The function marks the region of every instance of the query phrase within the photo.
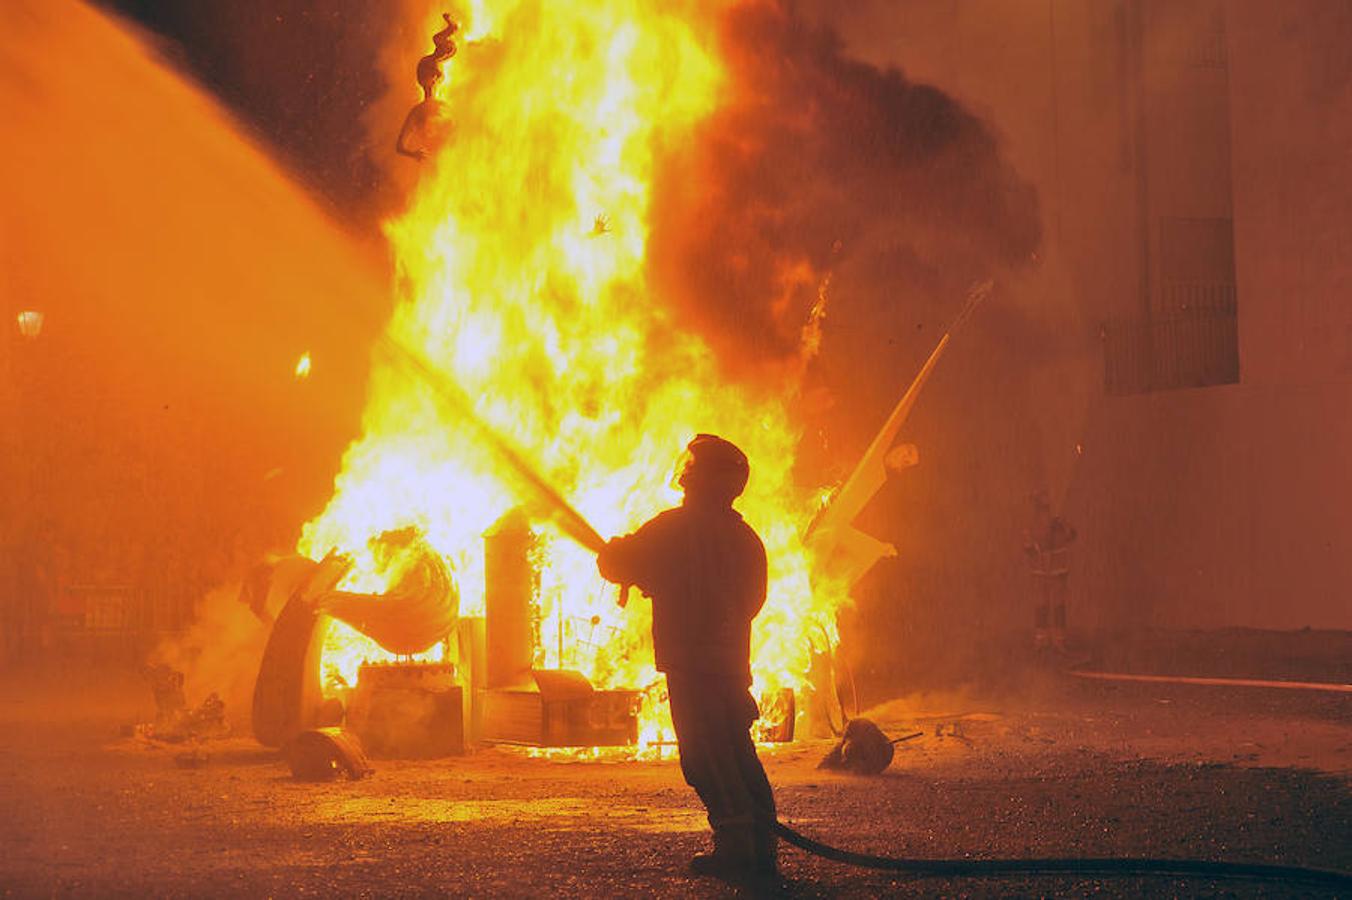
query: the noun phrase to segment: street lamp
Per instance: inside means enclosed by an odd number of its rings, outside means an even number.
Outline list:
[[[35,339],[40,335],[44,321],[44,315],[40,311],[26,310],[18,313],[16,318],[21,335],[25,338],[31,340]]]

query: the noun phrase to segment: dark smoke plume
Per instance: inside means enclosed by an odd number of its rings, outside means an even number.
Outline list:
[[[909,81],[900,70],[882,70],[846,57],[836,33],[808,22],[788,0],[767,0],[735,7],[720,24],[719,40],[730,77],[718,112],[702,126],[691,145],[674,153],[657,187],[653,210],[653,276],[690,324],[710,337],[727,358],[759,364],[784,362],[797,354],[801,331],[827,271],[838,273],[833,282],[876,282],[852,301],[874,306],[880,296],[959,305],[969,283],[1027,261],[1040,245],[1037,193],[1002,160],[1000,144],[990,128],[937,88]],[[842,289],[831,313],[887,317],[885,309],[847,309],[852,302]]]

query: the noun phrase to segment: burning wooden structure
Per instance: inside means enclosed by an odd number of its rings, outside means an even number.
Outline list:
[[[394,584],[386,593],[355,593],[335,588],[352,567],[351,559],[330,554],[302,580],[277,620],[260,671],[254,702],[254,730],[263,743],[278,747],[305,730],[344,721],[378,756],[433,757],[462,751],[468,739],[553,747],[583,747],[638,744],[644,691],[629,687],[597,689],[581,670],[540,667],[541,536],[521,507],[513,507],[482,535],[484,616],[456,620],[459,591],[440,556],[410,527],[378,535],[370,543],[379,550],[377,565]],[[988,282],[974,286],[958,319],[943,336],[842,488],[807,526],[804,536],[817,555],[816,577],[851,584],[892,548],[853,528],[852,521],[885,480],[890,448],[954,332],[993,288]],[[805,683],[818,702],[801,706],[792,685],[761,692],[760,740],[793,741],[800,714],[830,724],[819,700],[834,700],[834,669],[827,652],[816,652]],[[341,620],[396,657],[383,664],[361,663],[354,688],[339,676],[327,700],[319,686],[330,616]],[[412,659],[435,646],[441,651],[437,661]],[[564,658],[563,619],[559,618],[558,660]]]
[[[720,62],[681,16],[649,15],[618,29],[606,16],[560,9],[547,28],[519,21],[508,40],[494,31],[499,21],[434,22],[436,52],[419,65],[424,108],[455,108],[458,137],[411,153],[424,161],[406,211],[387,228],[396,265],[397,309],[375,352],[362,437],[350,445],[328,507],[306,526],[297,550],[315,559],[338,547],[351,568],[289,621],[289,658],[306,660],[284,684],[288,715],[256,720],[295,728],[344,714],[366,728],[391,693],[448,692],[406,723],[415,732],[458,704],[461,737],[554,746],[660,743],[672,731],[648,636],[650,610],[641,602],[620,610],[594,570],[597,530],[620,534],[678,500],[670,475],[673,457],[695,432],[718,432],[744,448],[754,463],[738,509],[763,538],[770,564],[767,603],[752,631],[752,670],[765,719],[756,730],[762,739],[789,739],[831,692],[828,661],[837,643],[836,614],[854,579],[888,548],[851,527],[852,519],[881,483],[889,450],[947,335],[837,498],[794,482],[798,433],[791,398],[728,382],[702,338],[673,329],[645,274],[657,146],[695,127],[717,107]],[[409,530],[446,575],[408,584],[371,538]],[[594,60],[574,57],[582,45],[609,48],[604,77],[559,82],[551,73],[587,70]],[[555,489],[577,506],[566,522],[539,507]],[[808,272],[820,285],[815,322],[823,315],[829,272]],[[398,599],[422,625],[412,630],[388,605]],[[497,185],[533,185],[529,205]],[[440,615],[441,594],[456,601],[453,613]],[[413,666],[453,666],[405,674]],[[492,154],[476,136],[492,136]]]
[[[525,515],[514,510],[483,537],[486,616],[463,619],[428,613],[431,606],[453,607],[454,588],[447,579],[425,579],[418,594],[358,595],[333,589],[350,566],[340,558],[325,559],[295,589],[273,628],[254,692],[254,734],[267,746],[285,746],[309,729],[344,724],[374,758],[432,758],[462,752],[468,739],[554,747],[637,744],[641,693],[637,690],[597,690],[580,671],[537,669],[535,617],[539,576],[532,558],[535,536]],[[342,619],[389,651],[391,643],[406,652],[387,661],[362,663],[354,686],[323,685],[323,649],[332,618],[341,613]],[[443,662],[414,661],[409,655],[435,644],[443,651]],[[409,636],[418,629],[397,620],[404,613],[425,629],[417,639]]]

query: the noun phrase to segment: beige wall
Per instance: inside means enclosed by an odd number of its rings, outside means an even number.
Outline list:
[[[1085,526],[1075,597],[1083,623],[1109,628],[1134,624],[1174,627],[1352,628],[1352,399],[1349,277],[1352,273],[1352,81],[1352,3],[1330,0],[1275,4],[1237,1],[1227,4],[1232,179],[1242,384],[1101,399],[1094,412],[1085,456],[1070,502],[1070,514]]]
[[[1352,51],[1352,3],[1347,0],[1283,0],[1282,4],[1232,0],[1229,31],[1232,61],[1233,153],[1237,264],[1242,293],[1240,327],[1243,380],[1252,384],[1338,382],[1347,387],[1352,376]]]
[[[1060,312],[1060,328],[1084,328],[1084,366],[1062,368],[1055,380],[1032,380],[1030,405],[1050,410],[1039,439],[1057,497],[1056,472],[1064,470],[1064,511],[1081,529],[1071,622],[1092,631],[1138,626],[1174,627],[1352,628],[1352,53],[1352,0],[1230,0],[1224,4],[1227,71],[1179,73],[1202,90],[1228,91],[1229,109],[1196,126],[1208,136],[1230,137],[1229,148],[1162,166],[1171,129],[1144,151],[1136,143],[1137,108],[1122,24],[1131,4],[1074,0],[963,0],[940,4],[863,2],[835,19],[853,52],[949,90],[994,124],[1017,167],[1041,192],[1048,243],[1044,271],[1021,300]],[[1152,291],[1143,242],[1158,238],[1143,222],[1143,206],[1157,215],[1234,217],[1241,384],[1109,398],[1103,393],[1101,348],[1093,337],[1093,323],[1142,310]],[[1178,99],[1167,69],[1143,85],[1147,104]],[[1142,9],[1154,28],[1168,28],[1178,5],[1149,0]],[[1144,198],[1136,174],[1143,164],[1153,179]],[[1085,450],[1079,457],[1067,452],[1074,436]]]
[[[1096,408],[1090,441],[1067,513],[1081,527],[1078,574],[1073,583],[1077,623],[1088,628],[1113,630],[1132,625],[1177,628],[1352,628],[1352,507],[1348,461],[1352,456],[1352,420],[1347,415],[1352,393],[1340,385],[1226,386],[1112,399]]]

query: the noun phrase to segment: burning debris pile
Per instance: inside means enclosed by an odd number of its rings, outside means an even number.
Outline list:
[[[821,730],[837,641],[836,617],[856,576],[886,545],[868,541],[847,570],[835,566],[855,505],[809,543],[810,526],[830,492],[795,479],[801,381],[821,342],[832,272],[848,216],[787,236],[756,211],[785,168],[762,184],[729,160],[780,159],[793,132],[782,115],[753,112],[799,84],[813,102],[807,112],[845,126],[854,114],[820,108],[833,83],[856,101],[858,117],[889,141],[871,164],[849,155],[856,189],[884,168],[917,190],[934,171],[945,173],[961,226],[976,234],[956,274],[1019,258],[1030,205],[980,125],[941,94],[845,61],[830,40],[796,38],[791,13],[774,3],[752,2],[705,10],[632,0],[583,11],[533,0],[496,0],[449,13],[428,5],[419,11],[435,48],[416,67],[423,98],[405,118],[396,148],[422,162],[405,209],[385,225],[395,264],[397,307],[374,353],[362,436],[349,447],[327,508],[305,526],[298,550],[313,570],[288,593],[265,652],[254,696],[254,728],[263,743],[279,746],[305,730],[346,721],[382,752],[419,755],[370,723],[396,720],[444,749],[478,737],[550,745],[661,744],[672,730],[648,638],[650,612],[645,603],[619,604],[596,572],[592,554],[541,500],[540,483],[556,487],[603,534],[622,534],[678,498],[671,476],[677,451],[697,432],[719,432],[746,450],[754,473],[738,508],[764,540],[770,564],[768,600],[752,631],[754,690],[762,702],[761,738],[792,739],[796,727]],[[726,327],[711,327],[714,343],[679,326],[695,293],[727,323],[758,323],[749,353],[792,358],[774,377],[731,381]],[[780,83],[750,39],[763,32],[793,57]],[[915,396],[910,392],[879,437],[885,454]],[[810,151],[829,162],[849,129]],[[678,261],[710,263],[692,275],[673,276]],[[457,738],[438,730],[454,709],[461,719]],[[683,174],[700,189],[677,190]],[[808,253],[803,235],[822,237]]]
[[[834,608],[846,598],[843,586],[812,582],[810,557],[800,538],[815,496],[790,477],[798,435],[787,409],[790,393],[727,384],[708,345],[675,327],[645,277],[653,179],[664,153],[714,110],[726,76],[697,24],[678,11],[640,2],[613,4],[601,13],[527,2],[477,5],[463,21],[459,53],[442,63],[452,76],[427,81],[454,117],[455,137],[429,156],[407,210],[386,227],[396,260],[400,301],[387,336],[472,398],[472,412],[604,532],[621,533],[677,498],[669,485],[676,454],[695,432],[717,430],[748,450],[756,469],[741,510],[765,537],[771,561],[770,599],[757,624],[754,653],[757,689],[803,688],[813,653],[835,638]],[[487,616],[487,670],[507,651],[519,662],[510,680],[483,686],[545,695],[538,672],[576,672],[591,689],[644,692],[638,741],[670,733],[647,638],[647,611],[641,602],[621,610],[596,573],[591,555],[562,536],[476,429],[403,368],[376,358],[362,437],[350,448],[328,509],[306,527],[300,551],[318,558],[337,550],[352,562],[340,588],[373,596],[398,589],[370,543],[374,535],[411,528],[444,562],[464,620]],[[495,616],[483,536],[511,515],[529,530],[525,608]],[[358,685],[361,664],[397,657],[361,628],[333,622],[321,651],[328,687]],[[466,673],[475,650],[457,638],[412,657],[424,662],[454,662]],[[483,710],[491,731],[498,702]]]

